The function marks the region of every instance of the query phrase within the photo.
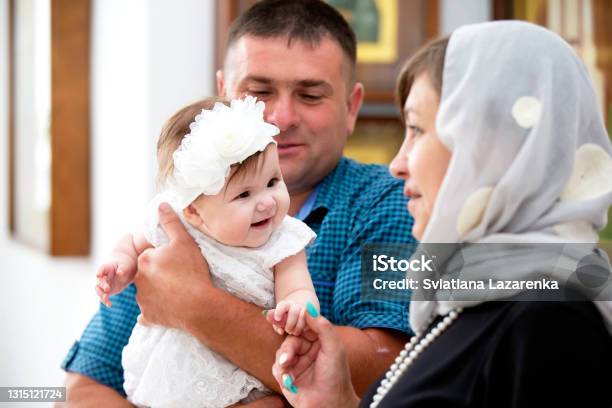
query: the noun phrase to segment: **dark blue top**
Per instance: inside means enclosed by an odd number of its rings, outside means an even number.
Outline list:
[[[610,369],[612,365],[612,339],[606,329],[601,315],[592,302],[585,301],[565,302],[548,301],[544,293],[539,301],[493,301],[465,309],[454,323],[422,352],[407,369],[379,404],[380,408],[491,408],[571,407],[612,408],[612,393],[610,389]],[[369,407],[382,377],[370,387],[360,406]],[[438,324],[439,318],[431,326]],[[520,299],[521,295],[512,299]]]

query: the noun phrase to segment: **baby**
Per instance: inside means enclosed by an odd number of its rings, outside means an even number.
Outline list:
[[[109,296],[125,289],[133,280],[137,270],[137,258],[145,249],[166,244],[168,240],[157,221],[157,205],[167,201],[177,211],[187,230],[199,246],[209,265],[214,284],[232,294],[267,310],[275,307],[274,318],[284,322],[284,332],[299,335],[304,327],[304,306],[310,301],[318,309],[319,305],[307,267],[304,248],[315,238],[315,233],[303,223],[287,215],[289,204],[289,195],[281,173],[274,136],[279,133],[278,128],[263,121],[264,103],[248,96],[243,100],[233,100],[230,106],[215,99],[203,100],[180,110],[165,125],[158,142],[159,180],[165,189],[152,200],[148,221],[142,233],[125,236],[116,246],[109,262],[101,266],[97,274],[96,290],[104,305],[111,306]],[[125,378],[124,387],[130,401],[139,406],[166,407],[222,407],[259,398],[269,392],[260,381],[202,344],[187,332],[163,327],[136,325],[123,352]],[[282,333],[283,329],[276,327],[277,332]]]

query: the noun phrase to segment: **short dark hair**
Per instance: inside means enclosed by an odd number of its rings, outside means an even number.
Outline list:
[[[287,37],[289,46],[294,39],[316,46],[327,36],[339,44],[350,63],[351,77],[353,77],[356,63],[356,37],[354,32],[339,12],[331,6],[320,0],[262,0],[240,15],[232,24],[229,31],[227,45],[228,50],[237,40],[246,35],[263,38]]]
[[[396,88],[396,102],[399,106],[402,119],[404,119],[403,114],[403,107],[416,77],[423,73],[427,73],[435,90],[441,95],[445,55],[449,40],[447,36],[432,41],[421,48],[405,63],[398,78]]]

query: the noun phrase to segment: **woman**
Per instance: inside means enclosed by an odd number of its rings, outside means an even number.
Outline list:
[[[596,243],[597,231],[605,226],[607,209],[612,203],[612,150],[586,70],[569,46],[555,34],[534,25],[518,22],[494,22],[460,28],[447,40],[439,40],[417,53],[406,65],[397,84],[407,130],[405,141],[390,167],[392,174],[405,180],[405,193],[410,199],[408,207],[415,220],[413,235],[425,243],[463,243],[464,273],[475,279],[509,277],[520,279],[547,276],[547,260],[536,251],[526,254],[510,245],[518,243]],[[314,311],[307,320],[311,331],[298,338],[288,337],[279,350],[273,372],[290,403],[299,407],[451,407],[612,406],[609,369],[612,365],[611,302],[527,302],[519,289],[509,299],[504,291],[488,291],[484,299],[513,301],[486,302],[473,298],[450,302],[438,296],[424,301],[413,301],[410,307],[410,323],[417,333],[387,373],[359,400],[352,387],[348,367],[342,347],[329,323]],[[501,257],[487,255],[485,246],[472,243],[504,243],[508,249]],[[593,295],[565,277],[571,292],[583,300]],[[590,244],[589,255],[609,266],[607,258]],[[451,254],[442,275],[449,274],[457,253]],[[566,255],[577,265],[580,255]]]

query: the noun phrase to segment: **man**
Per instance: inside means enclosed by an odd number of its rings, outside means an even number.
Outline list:
[[[281,132],[277,138],[280,164],[291,198],[290,214],[304,220],[319,236],[307,252],[309,269],[321,304],[321,313],[333,322],[345,345],[356,389],[361,393],[386,369],[403,345],[409,332],[406,304],[362,300],[360,290],[361,246],[367,242],[411,242],[411,220],[406,211],[401,183],[391,178],[386,167],[361,165],[343,158],[342,153],[348,136],[353,130],[364,92],[362,84],[355,81],[356,45],[354,34],[339,13],[323,2],[303,0],[288,1],[271,0],[258,3],[237,19],[230,31],[224,69],[217,73],[218,93],[230,97],[254,96],[266,102],[265,120],[278,126]],[[116,296],[110,309],[101,308],[77,343],[72,348],[63,365],[68,372],[69,401],[114,404],[126,403],[122,396],[121,351],[128,339],[140,308],[143,322],[184,329],[208,346],[258,378],[273,390],[280,391],[271,371],[277,349],[283,339],[276,334],[261,315],[261,309],[214,287],[211,282],[208,267],[199,250],[170,209],[163,205],[160,209],[160,221],[171,241],[167,246],[146,251],[139,259],[139,270],[136,280],[137,296],[133,287]],[[265,400],[263,407],[281,401]]]

